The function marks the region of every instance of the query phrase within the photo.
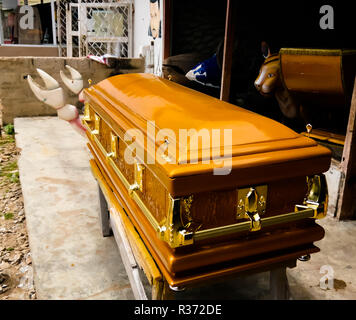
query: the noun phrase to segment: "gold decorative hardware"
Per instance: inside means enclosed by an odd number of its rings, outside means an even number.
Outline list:
[[[139,185],[135,182],[134,184],[130,185],[129,190],[129,195],[132,196],[133,192],[139,190]]]
[[[263,195],[261,195],[258,202],[258,206],[264,208],[266,205],[266,201]]]
[[[308,189],[306,197],[304,200],[304,205],[314,210],[314,219],[320,219],[325,217],[327,213],[328,205],[328,191],[326,179],[324,174],[320,175],[316,175],[309,177],[307,177],[307,181]]]
[[[246,196],[245,201],[245,211],[246,213],[250,213],[257,212],[257,208],[258,196],[256,189],[252,188],[250,188],[250,189]]]
[[[323,179],[321,175],[320,180],[321,189],[318,189],[317,185],[311,188],[312,191],[308,192],[308,205],[296,205],[295,212],[264,218],[260,216],[265,212],[267,196],[267,186],[257,186],[252,188],[238,189],[237,218],[239,213],[243,211],[242,218],[247,218],[249,221],[240,222],[235,224],[203,230],[196,230],[193,232],[184,226],[181,220],[181,211],[186,209],[190,210],[193,202],[193,198],[188,197],[184,199],[174,199],[169,196],[169,208],[168,213],[164,221],[158,222],[142,200],[137,192],[140,183],[131,185],[118,167],[111,156],[109,158],[107,153],[96,135],[92,134],[90,137],[92,142],[100,151],[106,159],[107,163],[114,171],[121,182],[141,211],[158,235],[160,239],[168,243],[169,246],[173,248],[192,244],[196,241],[231,234],[235,234],[241,232],[255,231],[265,227],[315,217],[315,210],[310,201],[323,198],[321,194],[317,195],[318,190],[323,190]],[[257,192],[257,213],[249,214],[245,213],[245,206],[247,201],[249,210],[255,208],[255,196]],[[250,193],[248,201],[244,198]],[[90,130],[84,121],[84,125]]]
[[[160,232],[160,226],[152,214],[135,191],[133,189],[130,195],[131,197],[135,202],[141,210],[156,232]],[[109,164],[112,168],[124,186],[128,191],[130,194],[130,189],[131,185],[130,184],[117,166],[113,159],[109,157],[108,162]]]
[[[238,211],[242,212],[244,209],[244,203],[243,199],[239,199],[239,202],[237,207]]]
[[[112,132],[111,133],[110,142],[111,148],[111,152],[107,155],[108,157],[117,158],[118,146],[118,138],[116,134]]]
[[[138,163],[136,159],[135,158],[134,169],[134,177],[135,181],[134,184],[130,185],[129,189],[129,193],[131,197],[133,193],[133,192],[138,190],[142,192],[143,190],[143,175],[144,167],[143,165]]]
[[[251,231],[257,231],[261,229],[261,220],[257,210],[258,210],[258,194],[255,188],[250,188],[250,189],[246,196],[245,201],[245,214],[250,218],[251,222]]]
[[[312,130],[312,125],[311,124],[307,124],[306,127],[307,132],[308,136],[309,139],[310,135],[310,134]]]
[[[99,116],[95,113],[94,118],[94,130],[90,132],[94,135],[98,135],[100,131],[100,122],[101,120]]]
[[[261,229],[261,219],[258,213],[257,212],[253,214],[250,214],[249,216],[251,220],[251,227],[250,231],[257,231]]]
[[[166,220],[159,230],[159,235],[161,240],[165,241],[173,248],[193,244],[193,238],[194,234],[188,231],[182,227],[180,219],[181,203],[181,199],[174,199],[169,196],[170,201],[169,206],[168,212]]]
[[[179,214],[181,206],[180,199],[172,199],[170,196],[170,204],[167,218],[163,222],[159,224],[156,219],[140,198],[137,193],[133,191],[131,196],[158,235],[160,239],[167,242],[172,248],[191,244],[195,241],[236,233],[250,231],[251,229],[251,221],[247,221],[221,227],[213,228],[205,230],[199,230],[194,233],[187,231],[182,225],[179,218]],[[296,206],[295,212],[264,218],[261,219],[261,226],[266,227],[278,224],[286,223],[312,217],[314,216],[314,210],[306,206]],[[115,172],[120,180],[128,191],[130,187],[130,184],[114,162],[112,158],[108,158],[108,162]],[[257,186],[256,190],[260,190]]]
[[[199,221],[194,221],[192,216],[191,213],[191,208],[193,201],[193,195],[191,195],[187,197],[183,197],[181,200],[180,217],[181,225],[189,232],[193,232],[193,233],[200,229],[202,225]]]
[[[236,219],[250,219],[250,231],[257,231],[261,229],[261,220],[260,215],[264,214],[266,209],[267,189],[267,185],[262,185],[264,186],[259,186],[241,189],[238,190],[238,195],[237,210]]]
[[[91,91],[92,91],[91,84],[92,86],[92,80],[90,79],[88,79],[88,83],[89,87],[88,90]]]
[[[204,230],[197,231],[194,235],[194,240],[197,241],[230,234],[234,234],[242,232],[251,231],[251,221],[246,221],[230,225]],[[263,218],[260,220],[260,224],[263,228],[279,224],[292,222],[307,218],[313,217],[313,209],[307,207],[303,208],[300,206],[297,207],[299,208],[298,212],[293,212],[271,217]]]
[[[91,121],[92,119],[91,120],[90,110],[90,106],[88,102],[87,101],[84,105],[84,113],[83,120],[87,121]]]
[[[161,154],[161,157],[168,163],[172,162],[172,158],[171,158],[168,153],[168,149],[169,141],[167,137],[166,139],[164,139],[165,150],[164,153]]]
[[[183,204],[183,209],[187,218],[188,218],[189,222],[193,221],[190,213],[190,209],[192,205],[193,199],[193,195],[188,196],[190,197],[185,197],[182,202]]]
[[[251,188],[245,188],[237,190],[237,204],[236,219],[251,219],[247,212],[251,213],[256,211],[261,217],[265,213],[267,201],[267,192],[268,190],[267,185],[262,185]]]
[[[138,187],[137,190],[143,191],[143,172],[145,168],[144,165],[138,163],[136,159],[135,158],[134,169],[134,175],[135,183]]]
[[[115,133],[112,132],[111,135],[111,150],[109,154],[99,140],[97,134],[98,136],[98,133],[96,129],[92,130],[90,128],[86,122],[87,121],[83,121],[83,124],[84,126],[88,131],[90,133],[93,140],[103,154],[106,158],[111,158],[109,157],[115,158],[117,157],[118,143],[118,138]]]

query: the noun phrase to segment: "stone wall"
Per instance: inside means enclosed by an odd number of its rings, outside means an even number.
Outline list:
[[[83,76],[85,88],[88,86],[88,79],[91,79],[94,84],[112,75],[114,69],[101,64],[86,58],[70,58],[48,57],[0,57],[0,113],[2,113],[2,124],[12,123],[15,117],[43,116],[56,115],[56,111],[52,108],[38,101],[32,92],[27,82],[26,77],[29,73],[39,84],[43,84],[42,80],[36,72],[36,68],[42,69],[56,79],[63,88],[67,97],[66,102],[76,105],[78,101],[77,96],[71,93],[62,82],[60,78],[60,69],[65,70],[65,65],[67,64],[78,70]],[[123,58],[118,61],[118,66],[115,71],[122,73],[132,73],[143,72],[144,68],[144,61],[141,59],[133,59]]]

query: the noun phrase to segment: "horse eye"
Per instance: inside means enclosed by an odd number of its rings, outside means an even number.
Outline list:
[[[268,78],[270,78],[274,76],[274,74],[270,73],[268,74]]]

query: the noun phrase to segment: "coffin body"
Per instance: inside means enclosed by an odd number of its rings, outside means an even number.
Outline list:
[[[277,122],[150,74],[129,74],[109,78],[85,90],[86,101],[83,122],[87,128],[88,146],[94,157],[95,170],[110,188],[131,220],[170,285],[183,285],[206,277],[229,272],[243,265],[266,264],[317,251],[313,243],[323,237],[324,231],[312,218],[317,216],[315,204],[319,198],[310,205],[306,201],[306,194],[316,194],[306,182],[306,177],[318,176],[329,168],[331,155],[329,150],[318,145],[312,140],[298,134]],[[182,131],[190,133],[182,138]],[[207,135],[209,142],[203,141]]]

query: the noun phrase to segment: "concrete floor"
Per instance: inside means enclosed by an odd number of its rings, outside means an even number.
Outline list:
[[[113,237],[104,239],[100,234],[98,215],[98,197],[97,186],[89,167],[89,157],[85,139],[75,133],[67,123],[54,117],[42,117],[40,118],[19,118],[15,120],[16,140],[18,147],[22,149],[19,164],[19,169],[25,205],[26,217],[35,276],[35,285],[39,299],[133,299],[133,294]],[[329,216],[319,222],[326,229],[326,237],[315,244],[321,248],[321,252],[313,255],[309,262],[299,262],[296,268],[287,271],[292,299],[356,299],[356,221],[340,222]],[[178,299],[270,299],[269,284],[269,274],[265,272],[240,279],[193,289],[179,294]],[[320,280],[323,276],[319,270],[324,265],[334,272],[334,288],[325,290],[320,288]]]
[[[65,121],[61,121],[54,117],[24,118],[15,120],[17,146],[21,149],[21,156],[18,163],[23,194],[25,211],[31,251],[33,260],[35,284],[38,299],[132,299],[133,295],[113,238],[103,238],[100,233],[97,215],[99,208],[97,187],[88,165],[89,157],[84,139],[74,131]]]

